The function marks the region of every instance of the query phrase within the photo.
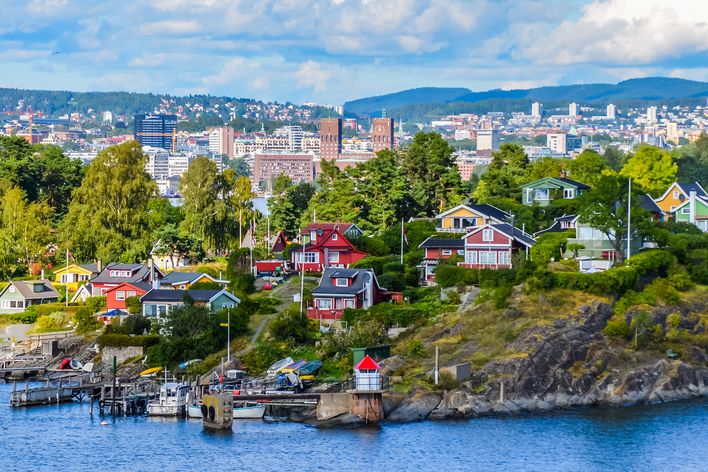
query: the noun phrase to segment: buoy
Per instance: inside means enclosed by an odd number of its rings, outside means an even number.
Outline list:
[[[104,420],[105,421],[103,421],[99,424],[106,426],[104,425],[109,425],[109,422]]]

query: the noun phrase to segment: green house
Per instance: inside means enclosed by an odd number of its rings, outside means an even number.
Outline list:
[[[545,206],[549,205],[552,201],[562,199],[571,199],[576,197],[587,191],[590,187],[582,183],[565,178],[545,177],[521,186],[522,192],[522,203],[526,205],[534,205]]]
[[[708,232],[708,197],[698,195],[694,192],[692,192],[689,198],[675,209],[675,217],[677,222],[681,222],[693,224],[704,232]]]
[[[10,281],[6,287],[0,293],[0,314],[24,312],[27,307],[34,305],[57,302],[59,298],[59,294],[49,280],[29,280],[27,281]]]

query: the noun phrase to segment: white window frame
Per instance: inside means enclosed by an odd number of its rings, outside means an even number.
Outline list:
[[[482,232],[482,240],[485,242],[493,242],[494,238],[494,231],[491,229],[484,229]]]
[[[7,290],[11,293],[15,293],[16,291],[16,287],[14,285],[10,285],[9,289]]]
[[[116,300],[119,301],[125,300],[126,296],[125,295],[125,291],[121,290],[120,291],[116,291]]]
[[[497,265],[497,251],[479,251],[479,265]],[[492,255],[492,259],[490,262],[489,256]]]
[[[338,235],[336,232],[332,234],[331,239],[331,240],[336,241],[338,240]]]
[[[563,192],[563,194],[564,198],[569,199],[571,199],[575,197],[575,190],[571,188],[565,188]]]
[[[304,257],[304,263],[319,263],[319,253],[317,252],[305,252]]]
[[[126,292],[126,298],[135,297],[136,295],[136,291],[133,291],[131,290]]]
[[[327,310],[331,310],[332,308],[332,299],[327,298],[323,298],[321,299],[317,299],[317,307],[320,309]]]
[[[691,209],[688,207],[684,207],[686,208],[682,208],[682,214],[690,214]]]
[[[680,195],[679,192],[680,191],[673,191],[673,197],[674,199],[678,199]]]
[[[459,249],[458,251],[457,249],[457,254],[463,256],[465,255],[465,250],[463,249]]]
[[[339,257],[340,253],[335,251],[336,252],[332,252],[328,253],[328,262],[331,263],[338,264],[340,259]]]
[[[345,308],[355,308],[355,300],[353,299],[345,299]]]
[[[511,264],[511,260],[509,252],[505,251],[501,251],[503,252],[498,252],[498,264],[501,265],[509,265]]]
[[[451,256],[452,254],[452,250],[450,249],[442,249],[442,255],[445,256]]]
[[[346,278],[335,278],[335,286],[338,287],[347,287],[349,286],[348,279]]]
[[[475,250],[465,251],[465,262],[466,264],[475,265],[477,264],[478,256],[477,257],[478,251]]]

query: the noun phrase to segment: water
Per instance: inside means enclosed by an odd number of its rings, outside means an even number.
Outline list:
[[[315,470],[365,470],[369,472],[381,470],[454,471],[460,470],[599,471],[677,471],[708,470],[708,401],[702,400],[665,405],[609,410],[588,410],[510,418],[487,418],[455,422],[425,422],[349,431],[325,430],[294,423],[267,423],[260,421],[236,421],[232,435],[218,435],[203,433],[200,421],[168,420],[142,417],[108,418],[109,426],[102,426],[100,416],[89,417],[89,404],[69,404],[13,409],[8,406],[11,385],[0,385],[0,471],[97,471],[250,470],[306,471]]]

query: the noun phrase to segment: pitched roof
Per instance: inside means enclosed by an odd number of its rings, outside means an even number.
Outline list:
[[[109,263],[98,275],[91,280],[92,283],[117,284],[125,282],[129,282],[129,283],[150,280],[150,267],[146,264],[133,264]],[[117,270],[130,271],[133,275],[130,277],[114,277],[110,275],[110,271]],[[157,267],[153,267],[156,278],[162,278],[163,274]]]
[[[79,299],[80,294],[85,291],[88,297],[92,296],[92,286],[90,283],[86,283],[88,284],[81,285],[77,290],[72,297],[70,301],[70,303],[74,303],[75,301]]]
[[[378,288],[383,290],[378,284],[378,282],[372,269],[353,269],[331,268],[325,268],[319,283],[318,287],[312,290],[313,295],[331,294],[334,295],[354,295],[362,292],[365,288],[367,283],[372,282]],[[337,278],[346,278],[351,280],[351,285],[346,287],[337,287],[333,281]]]
[[[354,228],[363,234],[363,232],[356,224],[352,223],[339,223],[324,222],[320,223],[310,223],[303,229],[303,233],[308,233],[313,230],[326,230],[339,229],[340,233],[345,233]]]
[[[437,238],[433,236],[429,237],[418,246],[421,248],[441,248],[460,249],[464,249],[464,240],[458,237],[452,238]]]
[[[503,223],[501,224],[490,224],[479,227],[462,237],[466,239],[470,235],[478,232],[486,228],[492,228],[502,233],[508,237],[512,238],[518,242],[527,246],[531,246],[535,244],[535,240],[531,236],[519,229],[509,224]]]
[[[691,191],[695,191],[697,196],[704,196],[708,197],[708,195],[706,192],[698,182],[679,182],[678,185],[687,196],[689,196]]]
[[[652,213],[657,214],[662,214],[663,210],[658,206],[652,197],[647,194],[641,194],[640,199],[640,207]]]
[[[532,234],[534,238],[535,238],[543,234],[550,233],[565,232],[572,228],[563,228],[561,223],[564,221],[573,221],[577,215],[573,214],[565,214],[561,216],[554,218],[554,222],[547,228],[538,231]]]
[[[222,290],[182,290],[160,289],[152,289],[140,298],[142,302],[184,302],[186,295],[196,302],[207,302]]]
[[[559,177],[546,177],[521,185],[522,188],[530,187],[534,187],[540,183],[550,183],[560,188],[564,188],[569,186],[577,188],[581,190],[586,190],[590,188],[588,185],[575,181],[571,179]]]
[[[80,267],[91,272],[91,273],[95,273],[97,274],[99,272],[97,264],[79,264],[79,268]]]
[[[8,289],[10,285],[14,286],[15,288],[25,300],[29,300],[53,298],[58,298],[59,294],[55,288],[54,288],[49,280],[43,279],[42,280],[10,281],[9,285],[0,293],[0,295]],[[42,292],[36,292],[32,289],[34,285],[42,285]]]
[[[149,282],[124,282],[117,285],[106,290],[106,293],[116,290],[125,286],[130,286],[138,289],[146,293],[152,289],[152,284]]]
[[[353,368],[356,370],[380,370],[381,366],[372,358],[368,354]]]
[[[206,277],[212,281],[218,283],[226,283],[229,281],[216,279],[205,272],[185,272],[173,271],[160,280],[160,285],[173,285],[185,283],[191,284],[203,277]]]
[[[512,215],[490,204],[460,204],[440,214],[436,215],[436,218],[442,218],[453,212],[463,208],[470,210],[471,212],[496,219],[500,221],[504,221]]]

